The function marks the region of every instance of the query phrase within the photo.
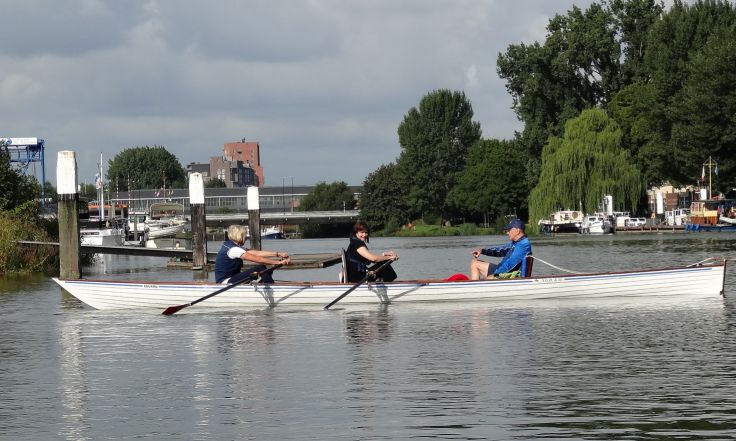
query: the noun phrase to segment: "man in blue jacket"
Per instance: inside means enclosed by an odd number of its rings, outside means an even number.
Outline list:
[[[474,258],[471,262],[470,266],[471,280],[477,280],[489,278],[498,278],[514,271],[519,271],[521,275],[524,275],[526,270],[526,256],[532,253],[531,244],[524,231],[524,223],[519,219],[513,219],[504,228],[510,240],[508,244],[502,246],[489,248],[475,249],[472,253]],[[493,264],[477,259],[481,254],[489,256],[500,257],[504,258],[497,264]]]

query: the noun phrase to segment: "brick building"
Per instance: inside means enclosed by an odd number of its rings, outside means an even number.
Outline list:
[[[220,179],[224,181],[227,188],[254,186],[263,187],[265,183],[263,169],[260,163],[259,142],[247,142],[244,137],[241,141],[225,143],[222,156],[214,156],[210,158],[208,163],[192,163],[187,166],[188,174],[197,172],[202,174],[205,183],[213,179]]]

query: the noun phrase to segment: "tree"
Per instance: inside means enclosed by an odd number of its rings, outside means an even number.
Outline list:
[[[359,203],[360,217],[368,223],[374,229],[394,229],[409,220],[405,200],[404,193],[397,167],[395,162],[387,165],[383,165],[367,176],[363,183],[363,189]]]
[[[224,180],[219,178],[212,178],[204,184],[205,189],[206,188],[225,188],[226,184]]]
[[[459,175],[458,181],[451,193],[451,199],[460,212],[478,221],[481,220],[485,223],[498,219],[503,216],[511,214],[519,215],[526,210],[529,189],[526,178],[528,157],[515,141],[483,140],[470,148],[468,159],[469,166]]]
[[[0,210],[11,210],[28,201],[33,201],[40,193],[40,188],[35,178],[23,175],[20,171],[11,166],[9,153],[4,148],[0,147]]]
[[[80,198],[84,198],[88,200],[97,200],[97,189],[94,184],[90,183],[82,183],[80,185],[81,189],[79,194]]]
[[[724,189],[734,187],[736,182],[736,73],[733,69],[736,64],[736,30],[732,28],[713,36],[699,53],[693,57],[688,77],[683,86],[680,100],[673,105],[672,145],[678,147],[677,155],[672,158],[677,170],[672,176],[680,182],[690,183],[699,175],[702,164],[710,157],[718,161],[718,181]]]
[[[548,35],[544,43],[510,45],[505,54],[500,54],[497,62],[499,76],[507,81],[506,88],[512,96],[515,111],[525,125],[521,138],[532,156],[538,158],[549,136],[561,136],[566,121],[577,116],[584,109],[596,106],[605,107],[612,97],[629,82],[644,75],[637,67],[642,57],[642,40],[661,12],[663,6],[651,0],[613,0],[609,6],[593,3],[584,11],[575,6],[565,15],[555,15],[547,25]]]
[[[58,198],[58,194],[56,188],[50,181],[46,181],[44,184],[44,192],[45,198],[46,198],[52,201],[56,201]]]
[[[354,195],[345,182],[338,181],[328,184],[323,181],[317,184],[313,190],[303,198],[298,209],[301,211],[310,211],[351,210],[355,208],[356,202]],[[341,225],[311,225],[305,225],[303,232],[303,237],[333,237],[346,236],[351,226]]]
[[[611,117],[618,122],[622,130],[622,145],[628,149],[635,163],[639,165],[643,182],[648,186],[659,186],[671,175],[672,159],[677,152],[673,152],[668,138],[669,126],[666,103],[667,99],[661,96],[658,90],[652,83],[637,82],[622,89],[612,100],[609,107]]]
[[[609,194],[613,196],[614,205],[620,209],[625,208],[636,211],[643,189],[639,170],[631,161],[628,151],[621,147],[622,134],[618,124],[607,116],[603,109],[589,109],[582,112],[579,117],[568,121],[562,138],[552,137],[543,150],[542,165],[539,182],[530,195],[530,223],[534,223],[559,209],[573,209],[580,207],[585,212],[595,212],[603,196]]]
[[[109,161],[107,175],[108,183],[124,192],[134,189],[153,188],[184,188],[186,184],[186,172],[177,158],[162,146],[126,148]]]
[[[351,210],[355,208],[356,202],[354,195],[345,182],[337,181],[330,184],[322,181],[316,185],[312,191],[304,197],[300,204],[299,211],[317,211],[340,210],[347,209]]]
[[[438,89],[422,98],[418,108],[411,108],[404,118],[398,129],[399,141],[402,151],[397,163],[401,180],[407,191],[406,199],[411,216],[422,217],[426,215],[435,215],[450,216],[450,206],[447,197],[455,182],[457,173],[464,170],[468,148],[479,140],[481,135],[480,123],[472,121],[473,113],[471,104],[464,93]]]

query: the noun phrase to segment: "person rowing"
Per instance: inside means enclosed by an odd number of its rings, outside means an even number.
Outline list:
[[[274,283],[272,272],[265,272],[266,265],[289,264],[290,258],[288,252],[249,249],[244,246],[246,238],[246,228],[241,225],[230,225],[227,231],[228,239],[223,244],[217,255],[215,265],[215,279],[217,283],[233,284],[251,276],[252,272],[262,273],[261,280],[265,283]],[[243,272],[244,260],[258,264],[249,266]]]
[[[382,262],[389,261],[395,261],[400,258],[395,252],[389,251],[378,254],[370,252],[366,244],[369,240],[369,227],[367,223],[360,221],[354,225],[353,234],[350,238],[350,242],[346,252],[347,264],[347,274],[348,278],[347,282],[354,283],[361,281],[370,271],[373,271],[380,266]],[[387,282],[395,280],[398,276],[390,264],[389,264],[384,266],[375,276],[376,280]],[[368,267],[370,263],[375,265]]]

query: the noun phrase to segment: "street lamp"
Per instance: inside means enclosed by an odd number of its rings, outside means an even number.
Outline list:
[[[293,177],[291,176],[283,176],[282,179],[282,212],[286,212],[285,207],[285,182],[287,178],[291,178],[291,185],[290,206],[290,211],[293,212],[293,196],[294,190]]]

